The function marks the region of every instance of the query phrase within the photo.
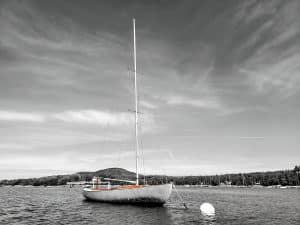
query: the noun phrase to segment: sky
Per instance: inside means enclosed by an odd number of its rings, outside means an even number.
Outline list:
[[[132,43],[132,19],[136,18],[138,84],[141,140],[140,160],[141,174],[202,175],[290,169],[300,162],[300,1],[261,1],[247,0],[243,1],[191,0],[184,1],[170,0],[125,0],[99,1],[68,0],[62,1],[30,0],[26,1],[0,0],[0,179],[30,177],[98,170],[110,167],[120,167],[135,171],[134,120],[134,85]]]

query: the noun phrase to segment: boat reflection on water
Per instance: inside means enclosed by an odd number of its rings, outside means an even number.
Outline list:
[[[173,220],[171,213],[169,208],[165,207],[150,207],[131,205],[122,205],[107,203],[103,203],[95,201],[91,202],[89,201],[83,200],[83,205],[86,206],[87,211],[86,213],[93,218],[94,218],[94,222],[106,224],[127,224],[136,225],[145,224],[145,221],[147,221],[147,224],[156,224],[173,225],[178,223]],[[102,220],[106,218],[110,220],[106,222]]]

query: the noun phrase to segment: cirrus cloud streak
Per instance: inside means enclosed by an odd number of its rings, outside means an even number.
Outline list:
[[[5,121],[23,122],[44,122],[45,120],[45,116],[41,114],[37,113],[21,112],[11,111],[1,110],[0,113],[0,120]]]
[[[118,126],[127,125],[131,124],[132,120],[132,114],[125,112],[112,112],[89,109],[90,110],[72,110],[55,113],[49,114],[45,113],[33,112],[24,112],[4,110],[0,110],[0,121],[17,122],[28,122],[39,123],[53,121],[58,121],[70,123],[90,124],[94,124],[106,126]]]
[[[77,111],[65,111],[61,113],[54,114],[52,117],[58,120],[66,122],[75,123],[80,123],[95,124],[108,126],[129,125],[132,120],[131,117],[133,116],[129,113],[123,113],[125,112],[118,113],[114,113],[102,111],[92,110],[81,110]]]

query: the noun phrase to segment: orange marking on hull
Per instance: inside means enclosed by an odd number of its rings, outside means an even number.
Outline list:
[[[132,189],[142,188],[145,186],[141,185],[125,185],[123,186],[122,186],[111,188],[110,189],[97,187],[94,189],[93,190],[105,191],[116,190]]]

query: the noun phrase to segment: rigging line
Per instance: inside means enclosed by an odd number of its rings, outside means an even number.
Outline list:
[[[135,147],[135,131],[134,130],[136,129],[132,129],[133,134],[132,137],[134,137],[132,141],[133,141],[132,146],[133,150]],[[135,89],[134,82],[131,82],[132,86],[131,87],[134,94]],[[132,72],[131,70],[128,70],[129,76],[131,78],[134,76],[131,76]],[[133,96],[132,99],[133,103],[135,100],[135,96]],[[130,53],[130,58],[132,56]]]
[[[132,61],[131,61],[133,57],[133,51],[132,47],[133,43],[133,31],[130,27],[129,31],[130,35],[129,33],[130,39],[128,41],[127,46],[129,50],[128,52],[127,65],[128,76],[130,80],[132,79],[133,81],[134,77],[135,76],[132,76],[133,71],[134,73],[133,66]],[[132,87],[131,85],[132,91],[134,94],[135,90],[134,82],[131,82]],[[133,138],[132,149],[136,148],[135,147],[135,142]],[[136,136],[135,135],[134,133],[135,133],[134,129],[132,129],[133,134],[132,137]],[[133,96],[132,99],[133,102],[135,102],[135,96]],[[131,109],[130,111],[132,111]]]
[[[145,183],[146,185],[146,177],[145,168],[145,164],[144,149],[142,135],[142,128],[141,124],[142,122],[140,118],[140,147],[142,155],[141,154],[142,158],[143,172],[144,185]]]
[[[136,148],[135,147],[135,131],[134,126],[132,130],[133,136],[132,134],[133,140],[131,141],[133,141],[132,145],[132,149]],[[134,94],[135,89],[134,82],[131,82],[132,86],[132,90]],[[135,79],[131,77],[134,77],[130,75],[133,73],[132,72],[131,70],[128,70],[129,76],[130,78]],[[133,103],[135,100],[135,96],[133,96],[132,99]],[[130,53],[130,57],[132,56]],[[134,115],[133,113],[132,115]]]
[[[133,40],[133,31],[130,27],[129,31],[130,35],[129,34],[130,38],[128,41],[128,46],[127,46],[129,50],[128,52],[128,56],[127,63],[128,67],[127,68],[129,72],[129,75],[131,75],[131,72],[134,72],[133,67],[132,61],[131,61],[133,57],[133,51],[132,46],[133,42],[132,44]]]
[[[181,202],[185,209],[189,209],[188,208],[182,197],[177,190],[175,186],[175,184],[173,184],[173,188],[175,191]]]

